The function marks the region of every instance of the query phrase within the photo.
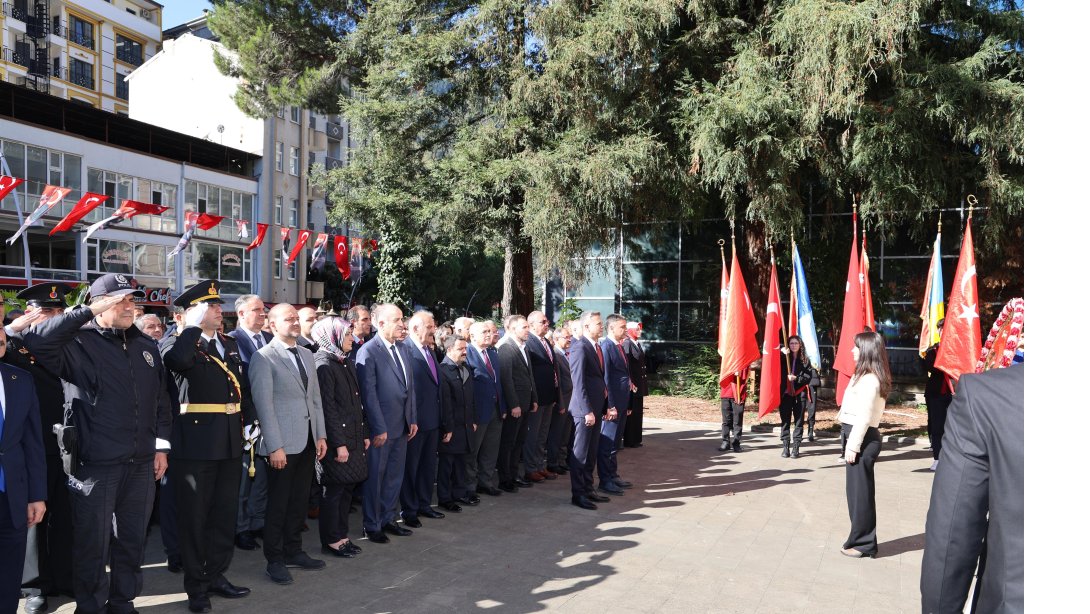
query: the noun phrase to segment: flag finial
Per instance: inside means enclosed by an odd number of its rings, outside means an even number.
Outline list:
[[[969,205],[969,210],[968,219],[971,220],[974,208],[978,203],[978,201],[974,194],[969,194],[966,199]]]

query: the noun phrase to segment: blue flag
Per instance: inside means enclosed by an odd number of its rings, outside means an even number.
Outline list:
[[[797,310],[797,335],[802,338],[808,356],[812,365],[819,369],[821,364],[819,347],[813,313],[804,269],[796,246],[793,241],[792,248],[792,258],[793,270],[792,289],[795,295],[793,301]]]

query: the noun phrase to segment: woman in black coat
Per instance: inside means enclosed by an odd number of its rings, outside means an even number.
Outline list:
[[[809,362],[802,339],[794,334],[788,339],[788,347],[784,349],[784,359],[781,363],[781,400],[779,409],[781,420],[781,441],[783,445],[782,457],[798,458],[803,431],[803,419],[807,406],[811,399],[811,391],[809,385],[814,372]]]
[[[472,371],[465,361],[467,344],[463,337],[451,335],[444,339],[445,356],[439,366],[441,381],[441,402],[439,458],[437,482],[437,494],[440,507],[452,512],[461,512],[460,504],[475,505],[480,501],[477,495],[468,493],[465,463],[470,450],[470,441],[477,426],[474,422],[475,408],[473,397],[474,382]]]
[[[319,533],[324,553],[343,558],[350,558],[363,551],[348,538],[348,515],[355,486],[367,478],[366,451],[370,444],[370,435],[353,367],[346,358],[352,347],[351,325],[343,318],[327,317],[314,325],[311,335],[320,348],[315,355],[316,370],[321,394],[327,434],[328,452],[322,461],[320,474],[321,496],[319,507]]]

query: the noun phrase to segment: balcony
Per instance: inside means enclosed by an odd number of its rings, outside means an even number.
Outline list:
[[[95,84],[93,76],[69,71],[69,77],[66,81],[78,86],[93,90],[95,89]]]
[[[95,50],[95,41],[93,37],[84,36],[83,34],[73,30],[68,30],[68,40],[76,44],[91,50]]]
[[[326,170],[332,170],[342,168],[344,164],[342,160],[330,157],[325,157],[325,166]]]
[[[3,14],[19,21],[27,22],[29,17],[23,9],[14,5],[14,4],[5,2],[3,5]]]
[[[129,49],[121,49],[116,54],[116,59],[120,61],[136,67],[140,66],[145,61],[143,55],[140,51]]]
[[[342,140],[344,132],[342,124],[331,122],[326,122],[326,134],[328,138],[338,141]]]
[[[119,77],[115,85],[115,96],[120,99],[125,100],[129,100],[129,86],[128,82],[121,79],[119,74],[118,78]]]

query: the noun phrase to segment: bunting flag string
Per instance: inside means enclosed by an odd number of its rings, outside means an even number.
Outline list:
[[[121,221],[131,219],[139,214],[159,215],[169,209],[169,207],[130,200],[125,200],[120,208],[118,209],[109,217],[88,227],[85,235],[83,239],[84,243],[93,234],[102,228],[119,223]]]
[[[71,212],[67,215],[49,232],[50,237],[57,232],[70,230],[73,225],[78,222],[96,207],[107,201],[110,197],[105,195],[88,192],[83,195],[73,208]]]
[[[38,206],[32,213],[23,223],[13,236],[8,239],[7,242],[10,246],[32,225],[36,222],[47,212],[57,204],[61,202],[71,191],[71,189],[47,185],[43,191]],[[5,190],[0,186],[0,199],[10,191],[10,189]],[[19,179],[12,186],[12,188],[20,184],[23,180]],[[14,179],[5,176],[3,179]]]
[[[263,243],[270,224],[267,224],[258,222],[256,225],[257,227],[257,234],[253,240],[245,249],[245,251],[249,252],[253,250]]]

